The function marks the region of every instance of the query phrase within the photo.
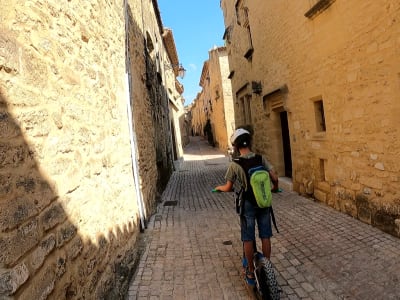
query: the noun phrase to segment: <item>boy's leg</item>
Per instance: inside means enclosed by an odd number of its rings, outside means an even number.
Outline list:
[[[245,254],[248,264],[248,268],[249,272],[253,273],[254,271],[253,257],[254,253],[253,241],[244,241],[244,250]]]
[[[270,238],[263,238],[261,239],[262,243],[262,250],[263,254],[266,258],[270,259],[271,253],[271,243]]]
[[[262,250],[263,254],[266,258],[270,259],[271,253],[271,242],[270,237],[272,236],[271,219],[270,210],[268,209],[260,209],[258,212],[257,216],[257,220],[259,232],[259,236],[261,240],[262,244]]]
[[[244,201],[244,213],[241,219],[241,239],[243,242],[244,253],[247,260],[248,270],[251,276],[254,271],[253,256],[254,252],[255,230],[255,211],[253,205],[248,201]]]

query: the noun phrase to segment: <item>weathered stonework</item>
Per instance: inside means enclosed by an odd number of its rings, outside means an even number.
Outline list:
[[[235,114],[237,124],[251,124],[254,128],[254,149],[264,154],[274,164],[280,176],[292,177],[294,190],[312,196],[338,209],[395,235],[399,235],[399,162],[399,120],[400,105],[397,100],[400,93],[399,75],[396,67],[400,65],[399,15],[400,5],[391,1],[299,1],[293,2],[277,1],[221,0],[226,29],[224,36],[228,52],[233,95],[236,99]]]
[[[229,140],[235,128],[233,104],[233,100],[230,81],[228,77],[229,73],[229,65],[227,53],[225,47],[216,48],[209,50],[209,64],[210,86],[210,97],[212,108],[211,117],[211,124],[213,125],[216,144],[222,151],[226,152],[231,145],[230,140]]]
[[[163,61],[147,59],[150,54],[144,42],[148,37],[158,41],[162,59],[166,58],[162,35],[163,29],[156,1],[104,1],[96,2],[74,1],[29,1],[3,0],[0,15],[0,299],[123,299],[131,275],[140,252],[137,243],[139,233],[156,206],[157,197],[172,171],[172,148],[168,105],[166,81],[157,66],[164,65]]]
[[[233,102],[230,80],[228,77],[229,73],[229,66],[227,54],[225,47],[215,47],[209,51],[209,59],[204,63],[200,83],[202,89],[193,103],[190,109],[192,118],[191,121],[192,131],[198,135],[205,135],[204,130],[207,120],[210,120],[212,133],[215,146],[226,152],[231,145],[229,139],[235,128]]]
[[[200,135],[204,137],[204,127],[206,123],[208,116],[207,111],[204,110],[208,107],[208,104],[204,103],[205,99],[202,95],[201,91],[192,102],[190,106],[190,117],[192,130],[192,134],[196,136]]]

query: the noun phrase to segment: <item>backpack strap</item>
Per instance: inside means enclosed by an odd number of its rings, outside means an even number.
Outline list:
[[[270,211],[271,219],[275,228],[277,232],[278,234],[279,232],[279,231],[277,227],[276,221],[273,210],[272,206],[268,208],[270,209]]]
[[[248,158],[239,157],[233,160],[235,162],[241,166],[245,173],[247,189],[243,193],[244,198],[252,203],[252,204],[257,205],[253,191],[250,183],[250,179],[249,170],[254,167],[262,165],[262,156],[258,154],[255,154],[255,156],[251,158],[246,159]]]

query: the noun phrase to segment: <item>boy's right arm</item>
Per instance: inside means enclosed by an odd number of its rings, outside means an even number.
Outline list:
[[[224,185],[217,186],[214,190],[224,192],[231,192],[233,187],[233,182],[228,180]]]

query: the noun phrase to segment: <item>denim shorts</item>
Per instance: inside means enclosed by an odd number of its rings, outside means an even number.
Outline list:
[[[255,241],[255,223],[257,219],[257,223],[259,234],[259,238],[263,239],[264,238],[270,238],[272,235],[271,221],[270,210],[269,208],[260,208],[257,206],[255,206],[248,201],[244,201],[244,213],[241,219],[241,241]]]

